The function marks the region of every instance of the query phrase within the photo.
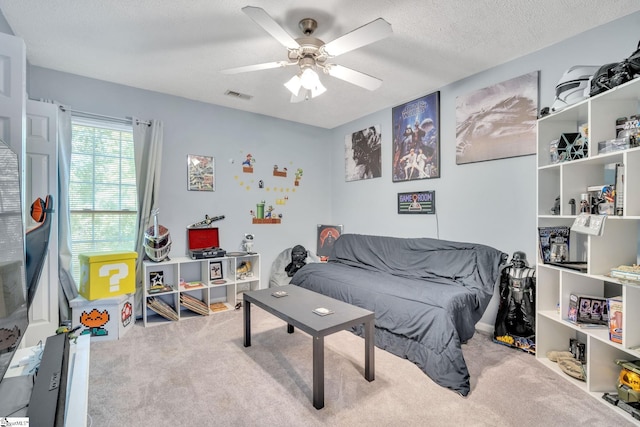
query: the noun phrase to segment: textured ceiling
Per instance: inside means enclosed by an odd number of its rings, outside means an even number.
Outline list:
[[[245,0],[241,1],[223,0],[0,0],[0,8],[14,33],[26,41],[28,61],[33,65],[326,128],[332,128],[374,112],[405,102],[438,89],[450,83],[548,46],[592,28],[639,10],[639,0],[350,0]],[[380,78],[383,82],[380,88],[372,92],[325,75],[320,76],[328,91],[319,97],[297,104],[290,103],[290,94],[283,85],[296,71],[292,66],[233,75],[219,73],[223,69],[286,59],[286,49],[240,10],[247,5],[261,7],[294,38],[301,36],[297,23],[303,18],[312,16],[319,24],[314,36],[328,42],[379,17],[392,24],[393,33],[390,37],[337,57],[333,62]],[[227,89],[252,96],[249,101],[224,95]]]

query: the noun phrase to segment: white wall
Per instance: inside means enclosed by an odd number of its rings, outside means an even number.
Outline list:
[[[262,279],[267,280],[272,260],[284,249],[300,244],[308,248],[315,248],[316,224],[331,222],[331,196],[325,184],[329,171],[330,154],[327,148],[327,130],[240,111],[67,74],[32,66],[28,91],[31,98],[54,99],[74,109],[119,117],[136,116],[142,119],[156,119],[164,122],[164,139],[159,204],[159,222],[170,230],[173,243],[170,256],[186,256],[186,226],[203,219],[207,213],[211,216],[225,215],[225,219],[217,222],[220,234],[220,246],[229,251],[238,251],[245,232],[256,235],[254,250],[262,254]],[[212,192],[187,191],[187,154],[207,155],[215,158],[216,191]],[[249,210],[256,210],[256,203],[263,199],[274,206],[275,211],[284,215],[281,224],[253,225]],[[254,174],[243,174],[241,164],[248,152],[256,159]],[[273,177],[273,164],[288,168],[287,179]],[[300,186],[293,191],[293,173],[299,167],[304,171]],[[275,198],[289,196],[286,206],[276,205]],[[264,189],[258,189],[258,180],[264,180]]]
[[[535,155],[461,165],[456,165],[455,134],[455,109],[456,97],[536,70],[540,71],[540,107],[552,105],[556,84],[567,69],[575,65],[598,65],[621,61],[635,50],[639,40],[640,13],[636,13],[563,42],[447,86],[440,89],[440,102],[441,178],[398,183],[393,183],[391,174],[392,138],[391,108],[365,117],[332,130],[332,162],[334,169],[332,174],[333,222],[345,225],[345,232],[391,235],[406,237],[415,236],[430,237],[487,244],[510,254],[518,250],[524,251],[533,265],[536,255],[536,170]],[[380,123],[383,139],[383,177],[376,179],[353,182],[344,182],[344,138],[353,132]],[[396,193],[435,189],[437,218],[433,215],[397,215]],[[480,323],[493,326],[497,311],[497,300],[495,296]],[[427,94],[416,93],[414,99]]]
[[[555,86],[565,70],[574,65],[598,65],[622,60],[637,48],[640,13],[636,13],[553,46],[441,88],[441,178],[401,183],[391,182],[391,107],[332,130],[321,129],[66,74],[31,66],[28,88],[30,98],[56,99],[72,108],[121,117],[133,115],[161,120],[165,123],[165,144],[159,221],[170,229],[174,243],[172,253],[182,255],[185,249],[184,228],[205,216],[224,214],[228,218],[220,222],[221,244],[226,250],[237,250],[244,232],[255,232],[257,240],[256,250],[263,254],[263,279],[267,279],[270,263],[281,250],[299,243],[310,249],[315,248],[315,225],[319,223],[344,224],[346,232],[400,236],[422,236],[482,243],[495,247],[509,254],[523,249],[532,263],[536,257],[535,202],[535,155],[463,165],[455,165],[455,101],[458,96],[536,70],[540,70],[540,106],[551,106]],[[254,154],[262,166],[289,162],[304,169],[303,187],[289,200],[282,225],[251,225],[249,211],[261,197],[257,190],[245,191],[234,179],[243,156],[247,152]],[[344,137],[353,132],[377,123],[381,125],[383,140],[383,174],[382,178],[353,182],[344,182]],[[213,155],[216,159],[217,189],[215,193],[196,193],[186,191],[186,154]],[[437,215],[397,215],[395,201],[396,193],[415,190],[436,190]],[[492,327],[497,309],[495,297],[481,322],[484,327]],[[416,93],[415,98],[426,94]]]

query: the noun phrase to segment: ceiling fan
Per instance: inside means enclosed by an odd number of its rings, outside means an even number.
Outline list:
[[[288,49],[288,60],[251,65],[222,70],[223,74],[234,74],[297,65],[299,69],[298,73],[283,85],[292,93],[291,102],[299,102],[313,98],[320,95],[326,91],[319,78],[318,71],[329,75],[369,90],[376,90],[383,82],[377,78],[350,68],[327,62],[337,56],[380,40],[388,36],[392,33],[391,25],[380,17],[328,43],[312,36],[317,27],[317,22],[311,18],[302,19],[298,25],[304,36],[295,39],[284,30],[266,11],[258,7],[246,6],[241,9],[246,14],[279,42]]]

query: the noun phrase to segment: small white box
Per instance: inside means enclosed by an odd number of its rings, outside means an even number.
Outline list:
[[[72,310],[72,328],[79,326],[81,328],[75,334],[80,335],[90,334],[92,341],[101,341],[116,340],[123,336],[128,330],[132,328],[135,322],[134,305],[134,294],[125,294],[117,297],[100,299],[90,301],[80,295],[69,302]]]

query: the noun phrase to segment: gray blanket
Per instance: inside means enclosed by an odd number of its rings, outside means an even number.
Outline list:
[[[373,311],[376,319],[376,346],[414,362],[437,383],[466,396],[470,391],[469,376],[460,344],[473,337],[476,323],[482,316],[493,294],[495,285],[500,275],[500,266],[506,255],[496,249],[483,245],[424,238],[405,239],[388,237],[344,234],[336,242],[328,263],[318,263],[305,266],[293,276],[291,283]],[[355,328],[354,332],[362,335],[361,328]]]

